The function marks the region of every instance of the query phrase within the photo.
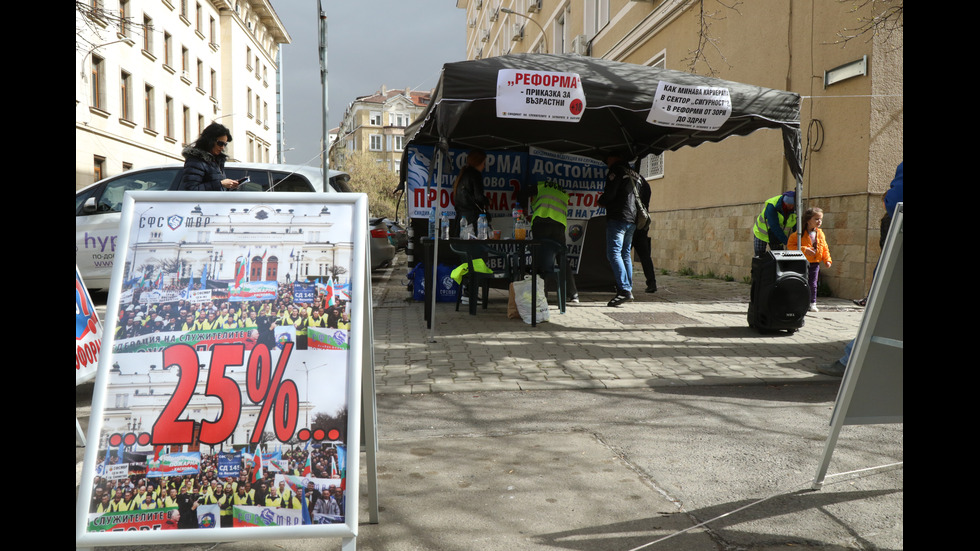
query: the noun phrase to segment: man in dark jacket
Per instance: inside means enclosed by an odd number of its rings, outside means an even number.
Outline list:
[[[633,299],[632,290],[632,267],[631,250],[632,240],[636,227],[636,219],[638,214],[635,187],[633,179],[634,172],[630,170],[622,154],[614,153],[607,156],[606,163],[609,168],[604,191],[597,202],[606,209],[606,243],[607,255],[616,281],[617,293],[607,304],[611,307],[616,307],[625,302]]]

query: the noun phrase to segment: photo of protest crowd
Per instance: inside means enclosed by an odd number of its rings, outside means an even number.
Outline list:
[[[154,287],[146,278],[142,282],[133,282],[124,288],[126,300],[120,306],[114,334],[116,352],[136,352],[154,350],[143,345],[148,339],[138,339],[150,335],[197,332],[203,341],[212,336],[219,337],[225,332],[234,331],[247,344],[265,343],[271,348],[277,344],[276,327],[292,328],[298,350],[306,350],[309,346],[310,329],[350,331],[350,284],[314,283],[274,283],[265,299],[233,300],[226,289],[215,288],[201,294],[200,283],[189,285],[187,290]],[[298,288],[302,289],[302,297],[298,298]]]
[[[265,519],[276,525],[275,519],[286,519],[284,524],[331,524],[345,522],[345,447],[339,443],[310,445],[307,450],[297,446],[287,450],[252,454],[241,451],[211,454],[195,452],[180,452],[190,461],[182,461],[178,474],[164,475],[161,467],[167,454],[157,454],[157,461],[152,454],[141,462],[125,463],[136,459],[135,454],[110,450],[100,457],[103,476],[95,476],[89,507],[90,526],[126,527],[129,519],[153,518],[161,524],[160,529],[191,529],[258,525],[249,518]],[[98,522],[104,516],[111,520]]]
[[[167,232],[163,246],[140,228],[144,217],[129,230],[134,246],[126,246],[126,275],[117,285],[114,305],[110,305],[103,349],[111,366],[107,371],[106,394],[114,401],[99,413],[98,454],[81,499],[88,500],[86,532],[102,532],[344,524],[346,516],[346,449],[351,356],[348,344],[353,323],[357,323],[359,290],[350,283],[352,208],[347,205],[297,204],[284,213],[267,205],[243,206],[154,203],[152,208],[169,214],[151,220]],[[214,239],[235,233],[251,237],[247,249],[236,240]],[[314,267],[320,275],[295,276]],[[195,246],[184,247],[190,230]],[[277,223],[292,224],[283,233]],[[285,233],[295,242],[283,244]],[[211,248],[202,253],[200,242]]]

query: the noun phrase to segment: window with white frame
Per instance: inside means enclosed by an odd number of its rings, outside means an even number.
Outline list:
[[[646,179],[662,178],[664,175],[664,161],[663,154],[657,155],[651,154],[644,157],[641,161],[639,169],[639,173]],[[648,65],[655,68],[663,69],[666,68],[665,55],[661,55]]]
[[[404,136],[399,136],[395,135],[397,136],[392,136],[392,150],[399,151],[403,150],[404,146]]]
[[[552,50],[556,53],[565,53],[566,30],[565,19],[566,21],[564,11],[554,20],[553,42],[554,46]]]
[[[106,106],[105,101],[105,61],[100,57],[93,55],[91,63],[91,106],[97,109],[105,110]]]
[[[372,126],[382,126],[383,122],[382,121],[382,112],[378,111],[371,111],[370,114],[369,124]]]
[[[172,35],[166,31],[164,34],[164,58],[163,62],[165,66],[172,66]]]
[[[174,111],[173,98],[169,96],[165,96],[165,136],[172,139],[174,138]]]
[[[132,120],[132,79],[131,74],[125,71],[121,71],[120,78],[120,117],[125,120]]]
[[[142,29],[143,35],[143,51],[151,55],[153,54],[153,43],[152,39],[153,31],[153,25],[152,20],[149,16],[143,15],[143,25]]]
[[[381,135],[376,134],[370,135],[369,146],[370,151],[381,151],[383,148],[383,136]]]
[[[145,127],[148,130],[155,130],[155,108],[154,91],[153,86],[146,83],[144,93]]]
[[[610,11],[609,0],[585,0],[585,7],[584,30],[587,37],[592,38],[604,27],[608,24]]]

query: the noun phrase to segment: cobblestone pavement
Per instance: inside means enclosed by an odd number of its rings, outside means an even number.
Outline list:
[[[750,289],[747,283],[658,274],[658,293],[637,292],[633,301],[616,308],[605,306],[613,292],[580,292],[580,304],[568,304],[566,315],[559,314],[554,293],[550,294],[550,320],[533,327],[517,319],[506,318],[507,291],[491,289],[487,309],[472,317],[464,307],[456,313],[454,303],[437,303],[435,332],[425,328],[422,303],[412,301],[406,288],[404,256],[400,254],[391,268],[373,273],[376,384],[378,393],[419,393],[467,391],[596,388],[635,388],[676,385],[763,384],[832,380],[816,372],[816,367],[839,358],[845,343],[855,336],[864,310],[843,299],[823,298],[818,300],[819,312],[808,314],[803,328],[793,334],[785,332],[762,334],[748,327],[746,317]]]

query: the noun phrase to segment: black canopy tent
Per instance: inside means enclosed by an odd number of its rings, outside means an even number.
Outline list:
[[[449,148],[476,148],[488,151],[525,150],[532,147],[604,160],[612,152],[626,153],[630,159],[721,140],[733,135],[747,135],[761,128],[781,129],[783,138],[784,156],[796,181],[797,195],[801,196],[802,174],[800,125],[800,96],[794,93],[675,71],[568,54],[516,54],[446,64],[427,109],[404,132],[410,138],[406,148],[416,145],[434,146],[441,161],[431,163],[427,186],[431,183],[433,169],[440,174]],[[504,69],[578,74],[585,96],[585,110],[577,122],[553,121],[497,117],[497,74]],[[728,89],[732,113],[719,128],[710,131],[657,125],[647,121],[660,81],[683,87],[714,87]],[[401,164],[400,189],[406,185],[408,155],[403,155]]]
[[[782,129],[785,156],[796,181],[801,183],[799,94],[680,72],[569,54],[515,54],[446,64],[429,106],[406,130],[410,145],[435,145],[444,151],[448,148],[477,148],[485,150],[526,150],[530,145],[561,153],[577,154],[602,160],[612,151],[629,151],[634,158],[722,140],[732,135],[747,135],[761,128]],[[497,74],[502,69],[575,73],[580,76],[586,99],[586,108],[580,120],[574,123],[496,117]],[[666,127],[646,122],[660,80],[683,86],[725,87],[730,91],[733,112],[724,125],[713,131]],[[405,161],[403,156],[402,183],[405,176]]]

